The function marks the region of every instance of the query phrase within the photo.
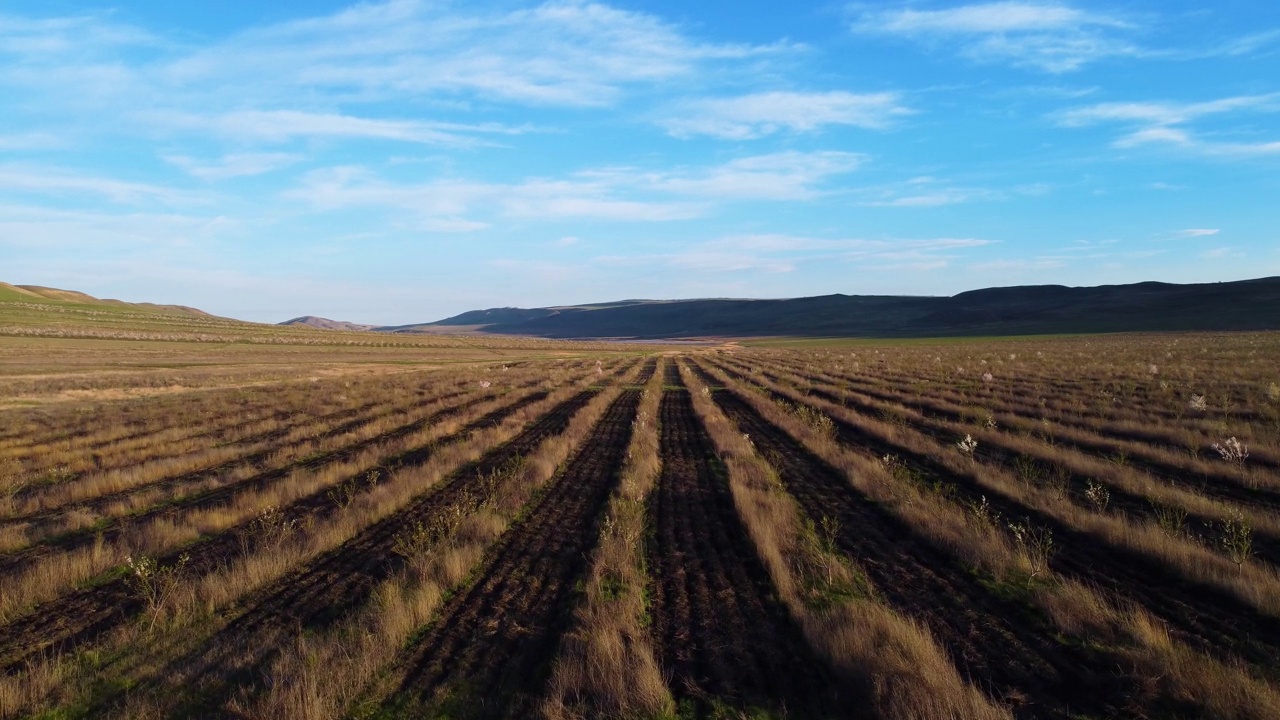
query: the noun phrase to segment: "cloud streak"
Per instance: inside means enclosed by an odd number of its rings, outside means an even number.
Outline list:
[[[1152,102],[1119,102],[1101,103],[1062,111],[1053,117],[1063,127],[1085,127],[1110,124],[1128,127],[1127,132],[1112,142],[1113,146],[1124,149],[1153,145],[1171,146],[1201,155],[1228,158],[1245,158],[1280,154],[1280,141],[1249,142],[1209,139],[1187,127],[1207,117],[1245,113],[1280,113],[1280,93],[1269,94],[1234,96],[1196,103]]]
[[[851,28],[855,33],[898,37],[922,43],[952,47],[971,59],[983,62],[1000,62],[1056,73],[1071,72],[1107,57],[1141,55],[1141,51],[1124,37],[1133,30],[1130,24],[1112,16],[1086,11],[1061,3],[1006,1],[973,4],[938,10],[896,9],[856,13]]]
[[[811,133],[830,125],[852,126],[867,129],[885,129],[904,116],[914,113],[903,104],[900,94],[888,92],[858,94],[844,91],[814,93],[775,91],[725,98],[704,99],[692,102],[659,123],[673,136],[683,138],[701,135],[734,140],[757,139],[782,132]]]

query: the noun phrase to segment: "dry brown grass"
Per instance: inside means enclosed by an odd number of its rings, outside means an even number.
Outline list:
[[[459,422],[481,411],[472,407],[463,416],[388,443],[382,443],[340,463],[330,463],[318,469],[300,468],[264,488],[236,495],[232,504],[188,511],[140,523],[126,523],[113,541],[70,551],[53,550],[23,571],[0,582],[0,618],[9,618],[37,603],[48,601],[77,584],[120,565],[130,556],[154,556],[166,553],[203,535],[214,534],[248,521],[269,507],[282,505],[317,491],[343,477],[368,470],[382,458],[433,441],[442,429],[458,427]],[[357,440],[373,437],[408,421],[409,417],[391,416],[316,446],[315,451],[337,450]],[[442,405],[429,404],[416,409],[412,414],[416,418],[460,402],[465,398],[456,398]],[[308,445],[298,445],[297,452],[310,452]]]
[[[598,378],[593,371],[583,379],[583,370],[566,373],[536,368],[552,394],[509,417],[501,426],[477,432],[459,442],[442,444],[424,465],[402,469],[357,497],[339,513],[324,521],[279,535],[258,551],[231,560],[228,566],[201,577],[188,577],[158,617],[144,619],[155,641],[140,637],[140,624],[125,626],[99,643],[98,653],[130,652],[132,658],[127,675],[132,683],[145,679],[192,644],[210,636],[232,618],[220,614],[235,601],[276,580],[297,565],[354,537],[361,529],[391,514],[436,482],[517,433],[521,427],[578,390],[578,382],[592,383]],[[327,466],[310,477],[296,477],[254,502],[254,518],[263,508],[278,507],[344,477],[362,473],[384,456],[411,447],[440,440],[471,420],[513,400],[515,395],[471,407],[466,413],[403,440],[392,449],[378,448],[339,466]],[[76,658],[63,656],[35,663],[27,672],[0,682],[0,707],[26,712],[59,698],[74,697],[90,690],[97,679],[79,673]],[[428,616],[413,612],[412,604],[424,602],[422,593],[410,595],[411,603],[394,601],[392,584],[372,601],[387,611],[361,615],[374,620],[381,633],[415,628]],[[461,545],[432,565],[437,579],[460,579],[479,557],[467,559],[471,551]],[[469,516],[456,533],[459,540],[492,539],[495,526],[491,518]],[[124,709],[124,716],[163,716],[166,703],[178,697],[171,693],[167,698],[147,697]],[[212,513],[203,526],[208,531],[228,527],[232,519]],[[303,667],[296,679],[304,684],[315,669]],[[526,470],[546,469],[546,458]],[[340,642],[330,649],[342,655]],[[329,689],[325,681],[319,691]]]
[[[1030,596],[1036,610],[1044,613],[1062,633],[1084,643],[1104,645],[1124,661],[1120,670],[1129,673],[1143,684],[1141,697],[1135,698],[1134,713],[1145,712],[1143,703],[1181,702],[1208,717],[1260,720],[1274,716],[1280,697],[1275,685],[1256,678],[1249,666],[1224,662],[1204,655],[1175,640],[1141,609],[1115,606],[1093,589],[1050,572],[1041,575],[1042,582]],[[765,418],[785,429],[830,464],[847,472],[850,481],[873,498],[877,498],[924,536],[997,578],[1026,576],[1030,569],[1028,558],[1000,534],[975,522],[967,509],[935,493],[924,493],[893,478],[879,462],[854,453],[762,395],[748,391],[742,394]],[[956,453],[939,451],[936,444],[899,424],[891,424],[857,414],[757,378],[759,384],[796,402],[805,402],[901,446],[923,452],[943,461],[956,472],[985,477],[990,473]],[[1112,540],[1141,546],[1142,540],[1158,541],[1141,531]],[[723,373],[712,371],[721,381],[734,385]],[[1166,547],[1148,549],[1155,552],[1174,552]],[[1122,523],[1116,530],[1123,535],[1127,530]]]
[[[318,717],[336,717],[349,707],[388,665],[415,631],[427,624],[446,593],[460,583],[482,560],[486,550],[504,531],[537,490],[549,481],[563,462],[578,448],[621,390],[614,386],[601,392],[573,417],[564,433],[545,442],[522,465],[518,475],[498,493],[498,500],[466,517],[442,547],[420,562],[412,562],[377,589],[374,601],[331,630],[315,636],[302,636],[293,647],[285,648],[268,671],[277,681],[265,695],[244,700],[240,709],[250,716],[303,720]],[[545,402],[565,400],[576,388],[561,388]],[[389,689],[381,684],[365,697],[375,699]],[[518,425],[509,428],[507,436],[514,436]]]
[[[978,484],[1096,537],[1100,542],[1146,554],[1185,577],[1223,589],[1264,613],[1280,616],[1280,570],[1269,565],[1250,563],[1239,566],[1227,557],[1183,536],[1166,533],[1155,521],[1101,514],[1072,503],[1067,498],[1050,494],[1021,480],[1012,469],[986,462],[975,462],[945,448],[940,448],[937,440],[910,427],[896,428],[897,443],[910,450],[932,456],[955,473],[973,478]],[[762,385],[796,402],[800,402],[859,427],[873,427],[869,417],[819,398],[802,396],[796,390],[765,381]],[[938,431],[949,437],[962,437],[974,430],[958,423],[926,418],[909,409],[899,407],[898,412],[913,425]],[[1191,501],[1182,493],[1164,492],[1159,497],[1199,508],[1212,507],[1210,503]],[[1047,456],[1051,462],[1069,464],[1071,453],[1064,449]],[[999,443],[1016,448],[1019,444],[999,438]]]
[[[646,387],[639,408],[619,487],[611,498],[586,584],[585,600],[575,613],[573,625],[562,642],[541,712],[553,720],[601,717],[650,717],[671,715],[676,707],[658,666],[645,624],[646,610],[644,556],[646,502],[661,469],[657,420],[663,382],[663,368],[660,364]]]
[[[881,717],[935,719],[968,718],[1012,718],[1010,714],[965,682],[925,627],[901,616],[868,594],[830,603],[813,603],[813,596],[829,596],[835,587],[849,588],[866,587],[852,560],[820,549],[820,544],[806,537],[801,510],[783,488],[772,468],[756,454],[753,445],[733,426],[704,391],[704,386],[685,368],[686,383],[694,395],[694,407],[729,470],[730,484],[736,507],[770,574],[778,593],[800,625],[808,641],[847,680],[868,689],[877,713]],[[846,708],[851,715],[861,709],[856,705]],[[855,695],[847,698],[856,704],[864,701]]]

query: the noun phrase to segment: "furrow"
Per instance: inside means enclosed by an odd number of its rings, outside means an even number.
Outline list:
[[[652,624],[656,653],[678,701],[702,718],[725,706],[741,711],[759,710],[794,717],[823,717],[832,715],[836,696],[830,671],[806,644],[800,631],[774,593],[770,578],[737,514],[724,470],[704,429],[698,423],[687,390],[669,390],[663,395],[659,411],[662,470],[649,506],[647,564],[651,569]]]
[[[453,597],[404,662],[407,672],[389,706],[401,708],[429,705],[447,696],[450,704],[471,709],[471,718],[527,717],[540,694],[554,650],[571,619],[574,588],[586,572],[589,554],[598,536],[598,521],[622,466],[640,396],[637,390],[626,390],[613,402],[575,457],[514,526],[509,529],[478,572],[479,581]]]

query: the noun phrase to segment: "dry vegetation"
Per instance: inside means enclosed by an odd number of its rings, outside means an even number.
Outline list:
[[[1134,336],[894,343],[846,342],[688,348],[288,331],[118,309],[39,308],[32,302],[0,329],[0,481],[0,717],[217,717],[304,718],[481,717],[1276,718],[1280,713],[1280,339],[1273,334]]]

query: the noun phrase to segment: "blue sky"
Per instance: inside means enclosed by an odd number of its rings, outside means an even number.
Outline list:
[[[1280,5],[1274,2],[732,2],[332,2],[109,3],[9,0],[0,6],[0,280],[65,287],[128,300],[183,303],[240,318],[275,322],[305,313],[380,324],[425,321],[480,307],[549,305],[643,297],[781,297],[835,293],[947,294],[994,285],[1053,283],[1088,285],[1146,280],[1200,283],[1280,274]]]

